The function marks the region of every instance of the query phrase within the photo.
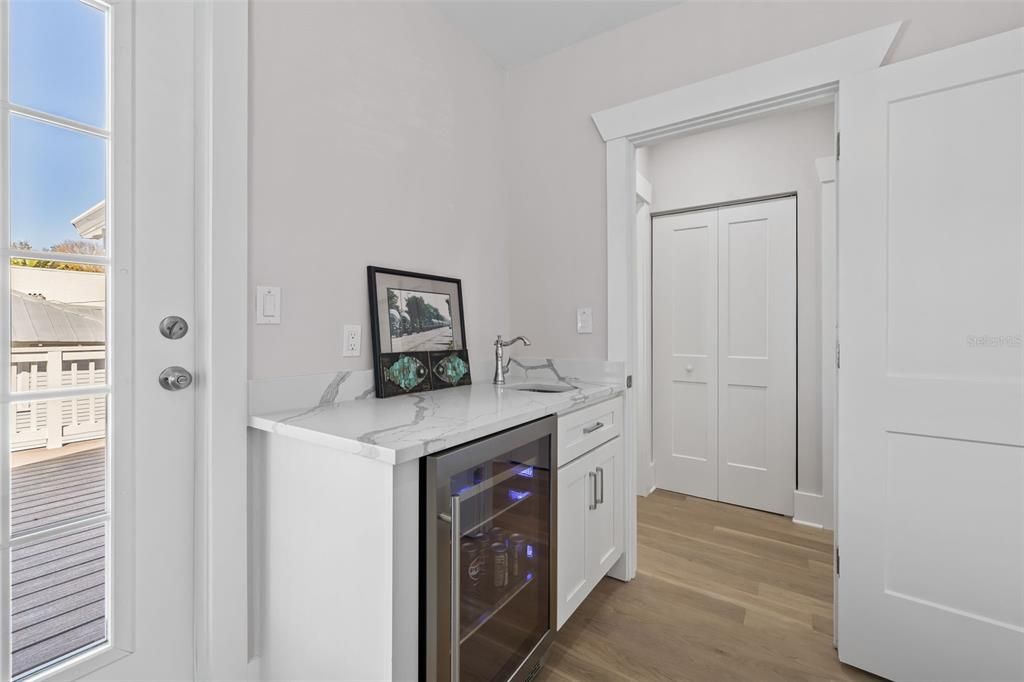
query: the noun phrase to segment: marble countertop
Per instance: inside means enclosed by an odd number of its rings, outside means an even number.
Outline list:
[[[364,399],[335,402],[325,401],[314,407],[256,414],[249,418],[249,427],[298,439],[394,465],[417,459],[548,415],[563,413],[621,394],[625,387],[619,382],[584,381],[574,378],[543,379],[527,375],[511,380],[504,388],[485,383],[384,399]],[[573,386],[572,390],[560,393],[542,393],[514,390],[515,384],[559,384]]]

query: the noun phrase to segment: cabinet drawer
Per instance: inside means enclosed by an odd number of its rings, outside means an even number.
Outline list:
[[[558,449],[557,466],[563,466],[596,447],[622,434],[623,402],[621,396],[612,399],[590,406],[558,418]]]

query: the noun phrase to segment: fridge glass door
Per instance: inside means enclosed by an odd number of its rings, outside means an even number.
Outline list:
[[[447,474],[437,489],[439,508],[458,508],[448,517],[458,521],[458,560],[451,552],[451,542],[456,536],[447,525],[448,540],[438,554],[449,553],[458,570],[457,585],[459,605],[457,656],[450,659],[457,662],[461,682],[508,679],[549,630],[551,601],[549,592],[551,557],[551,436],[547,435],[507,451],[490,460]]]

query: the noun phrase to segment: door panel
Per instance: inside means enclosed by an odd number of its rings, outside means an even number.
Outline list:
[[[596,477],[595,485],[597,494],[596,507],[587,519],[588,553],[588,566],[593,567],[595,584],[611,567],[621,554],[623,538],[622,500],[615,494],[619,489],[621,477],[623,443],[620,437],[602,446],[587,456]]]
[[[840,331],[842,347],[839,406],[838,507],[842,570],[839,580],[840,659],[892,679],[1024,679],[1024,292],[1024,30],[1018,30],[870,72],[841,83],[840,118],[844,143],[840,166]]]
[[[654,418],[658,487],[784,514],[792,514],[796,472],[796,198],[786,198],[655,218],[653,222]]]
[[[557,478],[558,494],[558,547],[557,562],[558,600],[557,627],[561,628],[565,621],[588,594],[587,586],[588,544],[587,519],[592,503],[591,469],[589,457],[584,456],[559,469]]]
[[[718,500],[792,516],[795,484],[796,418],[796,198],[786,198],[720,208],[718,217],[719,277],[719,415]]]
[[[95,679],[112,680],[191,679],[193,672],[193,618],[194,390],[164,391],[156,379],[165,366],[194,367],[195,331],[173,341],[158,333],[159,320],[173,314],[193,322],[195,248],[194,8],[192,2],[160,3],[13,0],[0,5],[0,32],[10,37],[0,50],[2,120],[0,178],[0,251],[4,257],[0,286],[3,316],[0,346],[11,362],[0,383],[4,417],[2,445],[4,484],[3,563],[0,674],[3,679],[43,674],[52,680]]]
[[[657,484],[661,488],[712,499],[718,496],[717,458],[718,454],[717,335],[718,263],[717,210],[656,217],[653,222],[653,380],[654,438]]]

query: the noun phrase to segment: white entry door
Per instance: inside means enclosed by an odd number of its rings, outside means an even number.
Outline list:
[[[184,680],[193,678],[193,543],[195,399],[186,374],[168,390],[157,381],[165,367],[193,368],[196,332],[177,323],[161,334],[161,320],[174,314],[191,323],[194,303],[194,15],[192,2],[131,2],[127,0],[12,0],[0,4],[2,136],[0,247],[2,253],[0,350],[11,358],[0,380],[3,475],[2,515],[2,679]]]
[[[1018,30],[865,73],[840,84],[839,115],[843,143],[839,167],[840,338],[838,487],[839,609],[839,653],[841,660],[894,680],[1019,680],[1024,678],[1024,218],[1024,30]]]
[[[794,196],[766,201],[657,217],[653,221],[653,282],[654,437],[657,487],[784,514],[792,514],[792,492],[795,486],[796,289],[796,220]]]

